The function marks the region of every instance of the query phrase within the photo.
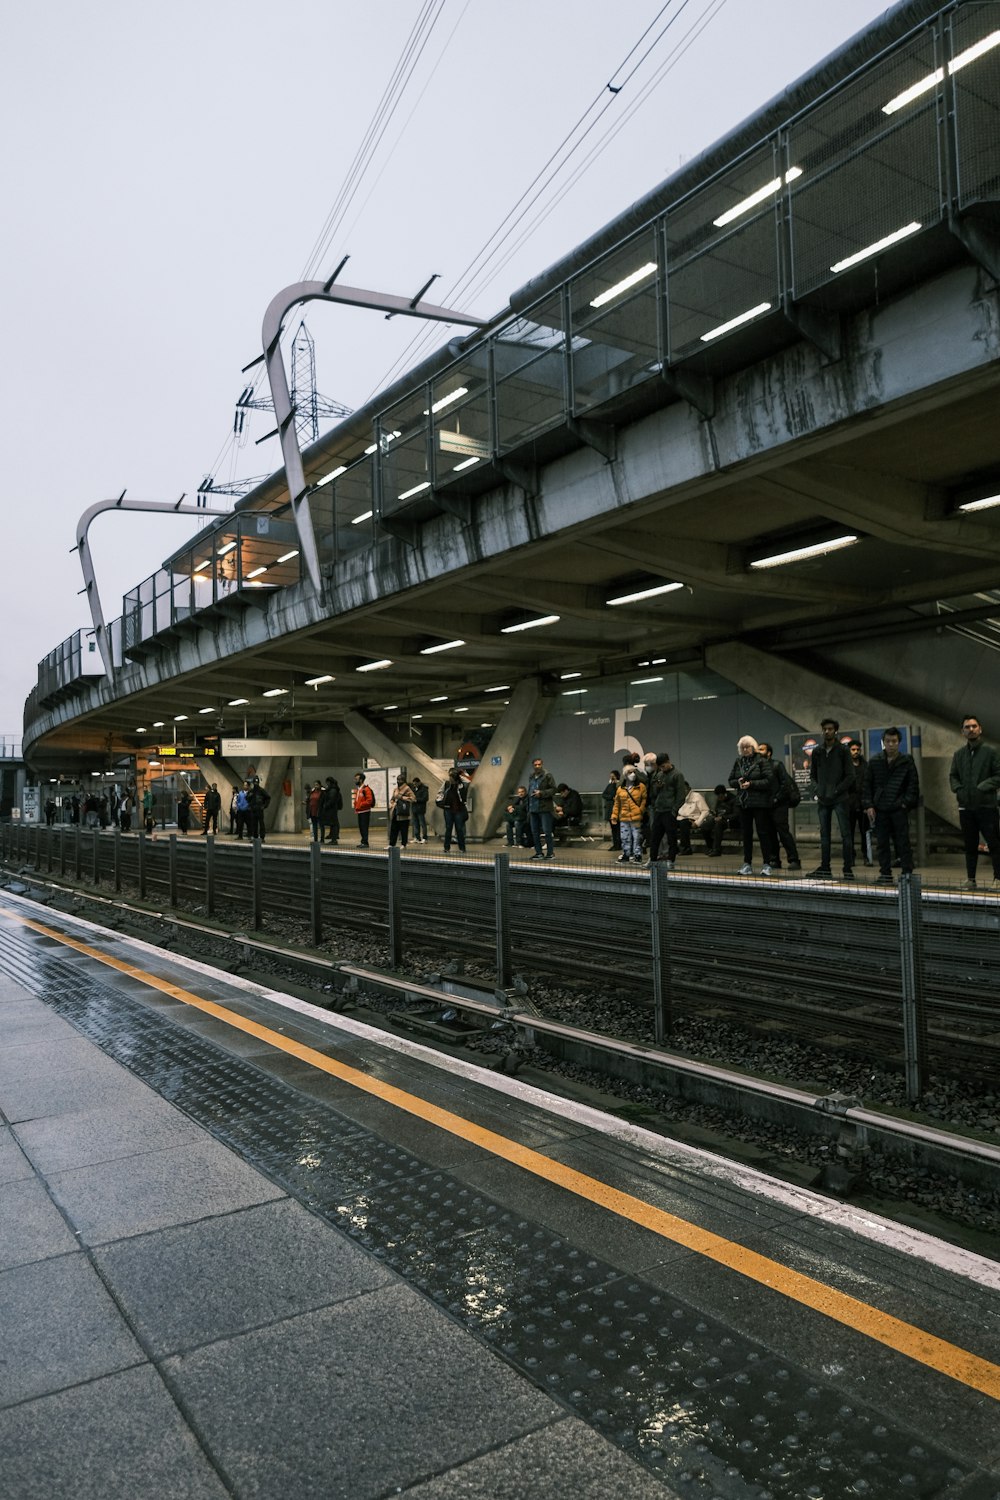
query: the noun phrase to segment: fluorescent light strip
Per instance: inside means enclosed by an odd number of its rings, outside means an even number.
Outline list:
[[[877,254],[886,248],[919,231],[922,227],[921,223],[914,221],[909,224],[897,230],[871,245],[840,261],[831,266],[830,270],[837,274]]]
[[[233,540],[218,548],[217,551],[217,555],[221,557],[225,555],[237,546],[237,542]]]
[[[152,728],[158,728],[165,727],[164,721],[154,721]]]
[[[681,589],[685,586],[677,581],[661,585],[608,599],[604,602],[609,606],[617,606],[632,603]]]
[[[298,549],[294,549],[279,557],[276,561],[280,564],[291,560],[299,555]]]
[[[952,75],[1000,44],[1000,31],[994,31],[956,56],[945,68],[938,68],[896,96],[883,106],[883,113],[891,115],[931,90],[941,83],[946,75]]]
[[[545,615],[517,624],[502,628],[500,633],[517,633],[526,630],[558,622],[561,617],[557,615]]]
[[[471,457],[458,464],[453,466],[453,472],[458,472],[473,466],[481,461],[479,457]]]
[[[763,314],[771,309],[771,304],[765,301],[700,336],[702,342],[708,342],[723,335]]]
[[[442,642],[420,650],[419,654],[435,654],[465,645],[465,641],[461,639]]]
[[[267,567],[262,565],[248,572],[244,575],[247,580],[249,580],[259,576],[267,571]]]
[[[973,512],[992,508],[1000,506],[1000,495],[960,503],[957,508],[961,512]]]
[[[135,732],[140,733],[146,733],[147,731],[145,726],[138,726]]]
[[[792,167],[786,173],[783,179],[779,176],[746,198],[742,200],[713,221],[714,227],[723,227],[779,191],[783,182],[787,185],[803,175],[802,168]]]
[[[649,678],[632,680],[630,685],[644,685],[654,683],[663,682],[663,676],[655,676]]]
[[[440,695],[427,700],[431,703],[439,703],[448,701],[448,695]]]
[[[468,388],[464,387],[459,387],[433,404],[429,411],[425,410],[423,415],[435,414],[451,405],[453,403],[468,394]]]
[[[315,687],[335,680],[334,676],[329,674],[325,674],[309,679],[305,679],[305,685]]]
[[[384,669],[394,665],[391,659],[380,659],[360,666],[354,669],[359,672],[366,672]]]
[[[373,510],[369,510],[355,517],[354,517],[351,524],[356,525],[372,518],[373,514]]]
[[[211,565],[211,558],[207,558],[196,565],[193,571],[195,574],[207,568]]]
[[[591,307],[598,308],[606,304],[624,292],[655,273],[657,269],[656,262],[648,262],[601,294],[590,302]]]
[[[577,671],[578,672],[571,672],[560,674],[560,680],[569,680],[582,677],[582,673]]]
[[[199,715],[212,714],[215,710],[209,706],[198,711]]]
[[[248,704],[249,700],[246,698],[238,698],[235,700],[229,700],[228,706],[239,706]]]
[[[429,481],[425,481],[398,495],[397,499],[401,501],[412,497],[424,491],[428,490],[431,486]]]
[[[269,698],[285,695],[287,694],[288,690],[278,688],[263,691],[262,697]]]
[[[821,556],[844,548],[859,541],[858,535],[849,534],[831,540],[794,549],[767,557],[750,563],[750,568],[760,570]]]
[[[338,477],[346,471],[346,465],[340,465],[319,479],[315,481],[315,487],[318,488]]]
[[[505,684],[485,689],[484,693],[492,693],[509,690],[510,686]]]
[[[174,721],[179,722],[187,720],[188,716],[187,714],[179,714],[174,716]]]
[[[564,690],[561,695],[564,696],[576,696],[585,694],[589,691],[586,689],[575,689],[571,690]]]

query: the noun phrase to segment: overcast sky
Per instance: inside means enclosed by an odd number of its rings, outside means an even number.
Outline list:
[[[0,0],[5,55],[0,113],[5,358],[2,371],[5,546],[0,684],[0,732],[20,734],[23,703],[43,654],[90,621],[73,546],[75,523],[85,507],[126,490],[136,500],[192,498],[203,477],[263,474],[278,463],[277,443],[253,444],[272,424],[258,417],[242,450],[229,443],[242,368],[259,352],[261,315],[272,296],[307,270],[324,277],[349,252],[345,283],[411,296],[436,271],[432,300],[488,315],[503,307],[510,293],[714,141],[887,8],[870,0],[478,0],[284,0],[178,0],[155,6],[147,0],[51,0],[43,6]],[[419,331],[412,323],[312,305],[320,392],[356,407],[374,393]],[[193,529],[192,521],[115,516],[97,520],[91,536],[106,618],[119,616],[123,591],[147,576]],[[456,295],[478,253],[582,117],[593,127],[564,174],[528,215],[534,217],[596,145],[603,148],[579,180],[520,244],[522,224],[472,287]],[[416,24],[424,16],[423,46],[394,114],[336,234],[311,268],[325,225]]]

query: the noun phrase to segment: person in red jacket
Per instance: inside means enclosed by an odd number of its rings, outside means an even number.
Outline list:
[[[369,828],[371,813],[375,803],[375,796],[372,788],[368,786],[363,772],[357,772],[354,777],[354,790],[352,796],[352,804],[357,818],[361,847],[369,847]]]

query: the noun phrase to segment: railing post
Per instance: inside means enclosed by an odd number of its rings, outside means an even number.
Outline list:
[[[147,891],[147,836],[143,828],[138,832],[138,883],[140,900],[145,900]]]
[[[92,836],[92,884],[96,887],[100,885],[100,831],[98,827],[91,830]]]
[[[650,867],[650,909],[654,1011],[654,1035],[657,1045],[664,1044],[672,1028],[670,964],[668,875],[665,861],[656,860]]]
[[[82,825],[78,825],[75,831],[75,865],[74,874],[76,881],[80,882],[82,878],[83,841],[82,836],[83,830]]]
[[[389,967],[397,968],[402,960],[402,908],[401,875],[401,849],[393,844],[387,851],[388,923]]]
[[[510,857],[505,851],[494,854],[495,923],[497,986],[503,990],[509,989],[513,983],[512,968],[512,937],[510,923]]]
[[[920,1100],[926,1086],[927,1068],[927,1024],[925,998],[921,892],[921,878],[914,874],[902,874],[899,881],[898,900],[905,1074],[907,1099],[911,1103]]]
[[[253,925],[255,930],[260,930],[262,926],[262,890],[263,882],[262,859],[262,846],[259,838],[254,837],[251,842],[252,897]]]
[[[318,840],[312,840],[309,845],[309,873],[310,911],[313,947],[319,947],[322,941],[322,848]]]
[[[114,888],[116,892],[121,892],[121,835],[120,828],[116,826],[113,835],[113,872]]]
[[[215,913],[216,872],[215,868],[216,854],[216,836],[210,832],[206,837],[205,852],[205,901],[206,913],[209,918],[214,917]]]
[[[171,833],[168,837],[168,903],[171,908],[177,907],[177,833]]]
[[[64,825],[59,831],[59,871],[60,877],[64,877],[66,868],[66,829]]]
[[[51,874],[53,869],[53,845],[55,829],[50,825],[46,831],[46,851],[47,873]]]

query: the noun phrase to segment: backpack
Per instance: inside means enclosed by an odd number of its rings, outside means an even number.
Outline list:
[[[249,803],[245,791],[241,790],[237,792],[235,805],[238,812],[245,812],[249,810]]]

